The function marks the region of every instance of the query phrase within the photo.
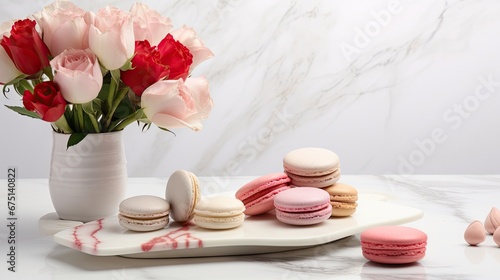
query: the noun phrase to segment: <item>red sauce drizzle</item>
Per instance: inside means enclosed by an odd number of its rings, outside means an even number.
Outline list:
[[[198,247],[203,247],[203,243],[201,239],[195,237],[190,233],[184,231],[189,231],[189,226],[187,225],[182,226],[182,227],[172,231],[162,236],[156,237],[145,243],[141,245],[141,249],[145,252],[150,251],[154,246],[159,244],[163,244],[167,246],[171,245],[173,250],[178,248],[178,243],[183,240],[186,248],[189,248],[190,242],[193,241],[197,241]]]

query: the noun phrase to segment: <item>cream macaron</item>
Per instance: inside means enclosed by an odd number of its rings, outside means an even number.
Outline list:
[[[219,196],[217,197],[205,198],[198,203],[195,209],[194,222],[200,227],[208,229],[226,229],[238,227],[243,223],[245,216],[244,212],[245,210],[244,204],[239,200],[232,197]]]
[[[135,231],[154,231],[163,228],[168,225],[169,219],[169,203],[164,199],[159,197],[147,195],[142,195],[140,196],[131,197],[122,201],[119,206],[119,214],[118,216],[120,225],[127,229]]]
[[[283,159],[283,166],[286,174],[290,177],[292,186],[302,186],[322,188],[332,185],[340,179],[340,162],[337,154],[327,149],[315,147],[307,147],[293,150],[286,154]]]
[[[170,205],[170,217],[177,222],[185,222],[191,220],[194,214],[194,209],[200,198],[199,182],[195,174],[184,170],[177,170],[170,176],[166,187],[165,196],[166,200]]]

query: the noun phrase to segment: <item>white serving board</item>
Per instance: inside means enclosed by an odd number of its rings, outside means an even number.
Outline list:
[[[144,233],[129,231],[119,225],[117,216],[108,217],[64,230],[55,234],[54,238],[56,242],[64,246],[89,254],[97,256],[120,256],[138,258],[170,258],[216,256],[239,255],[276,252],[305,248],[330,242],[359,233],[374,226],[403,224],[420,219],[424,215],[421,210],[374,199],[368,196],[361,195],[356,213],[350,217],[340,218],[331,218],[322,223],[309,226],[294,226],[284,224],[278,221],[272,213],[255,216],[247,216],[243,225],[237,228],[226,230],[207,230],[199,227],[191,222],[183,225],[172,221],[167,228],[157,231]]]

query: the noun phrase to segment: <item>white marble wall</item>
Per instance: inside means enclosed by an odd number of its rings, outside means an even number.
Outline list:
[[[499,173],[500,167],[500,40],[500,2],[494,0],[458,1],[407,1],[403,0],[341,1],[318,0],[314,1],[253,0],[159,1],[149,0],[143,2],[172,18],[176,27],[185,24],[192,25],[217,56],[198,67],[195,74],[207,74],[216,106],[201,132],[194,132],[187,129],[175,129],[176,137],[154,128],[144,134],[134,124],[125,130],[129,175],[167,177],[174,169],[187,169],[204,176],[255,175],[281,170],[281,157],[291,149],[304,146],[319,146],[335,150],[341,157],[342,171],[346,174],[428,173],[483,174]],[[21,177],[47,177],[51,143],[50,128],[48,124],[22,117],[2,108],[0,112],[0,128],[2,132],[0,150],[1,168],[11,165],[17,166]],[[0,21],[22,17],[41,8],[51,1],[20,0],[13,2],[3,0]],[[96,10],[103,5],[111,4],[127,10],[134,1],[75,1],[80,7]],[[15,100],[1,98],[7,104],[20,104]]]

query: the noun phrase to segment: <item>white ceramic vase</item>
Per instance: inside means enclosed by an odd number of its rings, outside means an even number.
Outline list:
[[[122,137],[122,131],[117,132],[88,134],[80,143],[67,149],[68,134],[53,133],[53,145],[49,181],[49,189],[54,208],[61,219],[87,222],[113,215],[117,213],[119,204],[124,198],[127,185],[127,175],[126,162]]]

